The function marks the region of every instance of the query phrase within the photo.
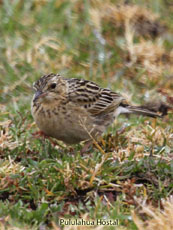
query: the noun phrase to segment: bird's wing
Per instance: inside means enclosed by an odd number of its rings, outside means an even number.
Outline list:
[[[112,90],[102,88],[100,87],[96,84],[90,81],[77,79],[69,79],[68,82],[69,88],[68,93],[69,91],[69,100],[79,105],[84,107],[91,115],[96,116],[100,114],[106,114],[110,112],[115,110],[124,99],[123,98],[120,94],[110,91]]]

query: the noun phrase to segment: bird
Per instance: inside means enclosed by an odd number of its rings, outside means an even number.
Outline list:
[[[163,116],[156,112],[141,106],[134,106],[129,104],[121,94],[114,92],[109,89],[100,87],[100,86],[93,82],[88,80],[75,78],[65,78],[58,74],[51,73],[51,74],[41,76],[33,85],[35,92],[31,105],[31,111],[35,122],[39,128],[46,136],[55,138],[69,145],[80,143],[82,141],[97,140],[115,120],[120,114],[134,114],[147,116],[155,118]]]

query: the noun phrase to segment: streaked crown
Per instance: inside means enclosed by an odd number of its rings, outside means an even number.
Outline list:
[[[38,91],[42,91],[42,88],[43,90],[48,83],[49,82],[55,77],[57,77],[57,78],[61,76],[59,74],[55,74],[51,73],[47,75],[43,75],[40,79],[36,81],[33,85],[34,90]]]

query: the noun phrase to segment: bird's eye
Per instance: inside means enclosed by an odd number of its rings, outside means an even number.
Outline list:
[[[52,83],[50,86],[51,89],[55,89],[56,87],[56,83]]]

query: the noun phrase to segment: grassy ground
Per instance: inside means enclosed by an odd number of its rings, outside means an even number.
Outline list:
[[[141,117],[119,117],[104,135],[103,140],[91,149],[88,153],[81,155],[80,151],[83,145],[67,146],[62,143],[55,147],[47,140],[35,138],[33,133],[38,131],[30,112],[30,105],[32,97],[32,83],[42,75],[52,72],[60,73],[64,76],[82,78],[92,80],[103,86],[119,92],[134,104],[144,103],[148,100],[161,100],[172,105],[173,76],[173,6],[171,1],[157,0],[128,1],[130,5],[123,5],[123,1],[79,0],[32,0],[28,1],[16,0],[1,0],[0,5],[0,97],[0,229],[60,229],[57,225],[59,218],[76,218],[93,219],[102,218],[119,220],[119,225],[116,229],[148,229],[140,223],[149,223],[154,217],[143,209],[145,205],[159,212],[159,208],[164,208],[162,199],[169,199],[167,208],[173,201],[169,198],[173,193],[173,117],[171,112],[162,119],[155,120]],[[99,229],[115,229],[109,226],[99,226]],[[78,227],[66,227],[63,229],[86,229]],[[158,220],[155,229],[159,230]]]

